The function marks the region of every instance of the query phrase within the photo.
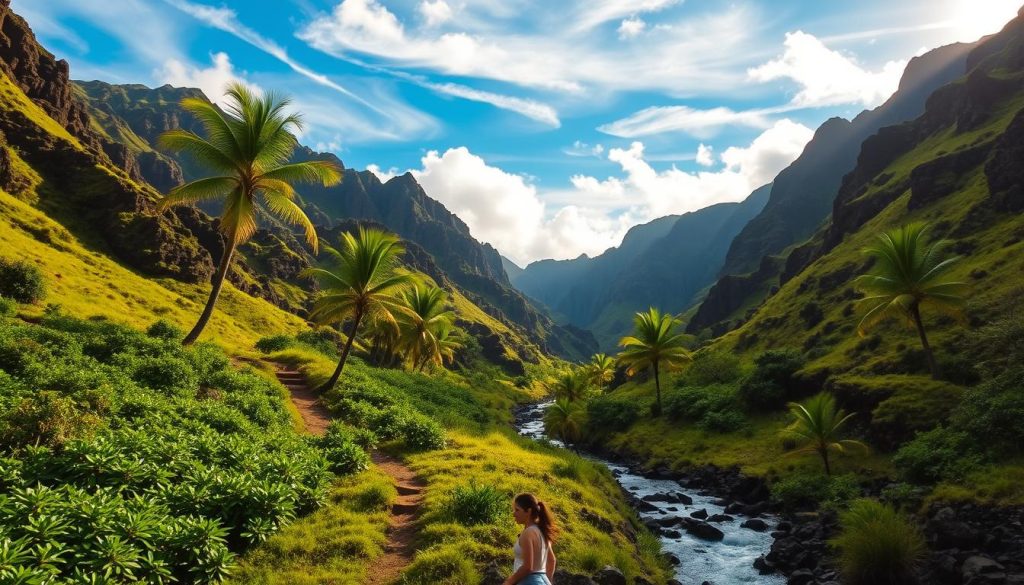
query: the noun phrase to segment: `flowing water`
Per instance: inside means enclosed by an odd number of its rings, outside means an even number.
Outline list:
[[[733,514],[735,520],[712,524],[724,533],[724,540],[716,542],[699,539],[678,528],[682,535],[677,538],[660,536],[663,550],[675,555],[682,562],[675,570],[675,578],[685,585],[700,585],[705,581],[718,585],[753,583],[769,585],[782,585],[786,580],[778,575],[760,575],[752,565],[755,559],[769,551],[773,540],[770,534],[778,520],[764,515],[759,517],[769,525],[769,531],[759,532],[739,526],[747,518]],[[641,498],[648,495],[681,492],[692,498],[693,503],[688,505],[676,503],[650,502],[658,511],[638,513],[642,520],[656,519],[668,516],[689,516],[691,512],[705,509],[709,515],[725,513],[723,507],[713,503],[717,498],[688,490],[674,480],[652,479],[633,473],[626,467],[587,454],[588,459],[602,463],[610,469],[623,489]],[[537,439],[546,439],[542,419],[544,411],[551,403],[546,402],[530,406],[517,420],[517,430],[522,435]],[[561,442],[550,440],[554,444],[561,446]]]

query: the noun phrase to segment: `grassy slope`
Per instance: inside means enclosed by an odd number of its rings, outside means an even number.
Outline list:
[[[510,552],[516,532],[510,516],[497,524],[467,527],[455,522],[448,516],[448,501],[453,488],[474,481],[481,485],[493,485],[510,497],[520,491],[531,491],[553,506],[564,531],[557,550],[561,565],[578,571],[593,572],[608,564],[621,568],[629,577],[642,575],[661,583],[668,575],[657,556],[658,542],[641,528],[611,476],[608,472],[566,451],[537,445],[514,434],[509,427],[511,408],[515,403],[537,398],[535,391],[520,390],[505,382],[489,380],[476,374],[471,380],[454,373],[444,373],[440,379],[400,371],[375,369],[354,358],[346,366],[338,396],[348,387],[356,388],[371,381],[386,385],[402,393],[414,408],[444,423],[450,446],[440,451],[403,453],[410,466],[427,482],[418,553],[405,579],[412,583],[456,583],[437,577],[441,568],[459,559],[470,558],[478,569],[494,560],[509,571]],[[299,349],[287,349],[271,355],[273,359],[297,365],[314,385],[327,380],[336,363],[318,353]],[[579,513],[585,508],[618,526],[627,524],[642,534],[636,544],[627,538],[621,527],[609,534],[584,521]],[[272,582],[269,560],[254,554],[243,571],[247,582],[259,583]],[[316,566],[317,555],[304,551],[288,558]],[[294,526],[304,532],[305,519]],[[290,528],[278,540],[289,538]]]
[[[860,313],[849,314],[851,279],[830,290],[821,290],[819,280],[852,265],[863,266],[865,259],[862,250],[882,231],[913,221],[923,221],[944,230],[959,224],[971,208],[989,195],[981,166],[959,179],[961,186],[953,194],[915,211],[908,211],[909,190],[830,252],[813,263],[763,304],[746,324],[712,343],[715,350],[739,353],[746,362],[766,349],[791,348],[811,350],[814,357],[805,368],[806,373],[874,375],[900,366],[902,354],[919,346],[915,332],[900,322],[890,321],[880,325],[870,339],[879,345],[869,350],[855,332]],[[625,432],[612,436],[607,443],[614,449],[633,454],[651,465],[666,464],[675,468],[695,464],[739,465],[745,472],[772,475],[789,470],[821,466],[813,456],[788,457],[782,449],[780,432],[790,420],[782,412],[753,418],[742,432],[721,434],[709,433],[685,424],[646,418]],[[972,284],[967,314],[986,321],[1008,305],[1020,289],[1020,274],[1024,274],[1024,243],[1014,236],[1024,232],[1024,215],[999,214],[996,221],[966,238],[975,247],[954,269],[952,277]],[[994,110],[986,126],[958,135],[951,128],[936,133],[880,173],[893,175],[888,181],[872,186],[864,197],[908,176],[913,168],[938,156],[998,136],[1024,104],[1024,98],[1014,96]],[[984,468],[959,484],[940,484],[933,492],[932,498],[980,500],[1024,504],[1024,460]],[[924,317],[930,340],[940,354],[958,354],[970,327],[942,315],[928,314]],[[839,458],[838,470],[892,475],[893,470],[886,455],[876,453],[868,457]],[[613,395],[652,402],[654,397],[653,382],[641,384],[629,383],[614,391]],[[825,317],[811,328],[799,316],[800,309],[812,301],[820,305]]]

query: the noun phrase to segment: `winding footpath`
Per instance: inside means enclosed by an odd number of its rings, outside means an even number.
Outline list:
[[[409,467],[393,456],[375,450],[370,454],[374,464],[382,471],[391,477],[399,494],[392,506],[388,522],[387,539],[384,549],[384,554],[374,559],[368,567],[364,585],[385,585],[394,582],[404,568],[410,564],[415,552],[416,522],[420,514],[425,484]],[[302,373],[280,363],[274,363],[276,377],[289,391],[291,400],[300,414],[307,432],[314,435],[325,435],[331,418],[330,412],[320,401],[316,391],[310,387]]]

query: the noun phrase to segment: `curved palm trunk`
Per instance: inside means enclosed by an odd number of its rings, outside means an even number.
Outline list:
[[[212,282],[212,289],[209,298],[202,314],[194,327],[183,340],[183,345],[188,346],[195,342],[207,324],[211,316],[220,293],[235,250],[234,236],[230,236],[227,240],[220,264]]]
[[[927,338],[921,317],[919,308],[914,306],[911,311],[926,357],[930,370],[932,378],[938,381],[940,373],[931,348]]]
[[[824,465],[826,473],[829,477],[831,474],[830,463],[829,459],[828,448],[819,448],[819,454],[821,455]]]
[[[653,367],[656,386],[656,409],[655,416],[660,416],[662,409],[661,399],[660,382],[658,363],[656,360],[653,363]]]
[[[316,390],[320,393],[324,393],[332,389],[336,384],[339,379],[352,346],[357,333],[358,329],[363,313],[358,311],[355,316],[348,340],[347,340],[340,357],[338,365],[331,378]]]

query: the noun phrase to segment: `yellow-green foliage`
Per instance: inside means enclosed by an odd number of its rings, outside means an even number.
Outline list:
[[[879,326],[877,345],[866,351],[853,331],[860,314],[849,314],[850,298],[847,291],[853,286],[854,271],[849,280],[828,291],[821,290],[818,285],[822,278],[863,266],[866,259],[862,250],[885,230],[915,221],[936,225],[954,226],[964,220],[971,208],[989,196],[985,175],[980,167],[961,177],[961,187],[952,194],[935,203],[913,211],[908,211],[909,189],[839,245],[785,284],[761,306],[752,318],[741,327],[716,341],[714,345],[723,350],[738,350],[752,353],[768,348],[794,346],[803,341],[818,354],[807,370],[854,371],[862,374],[890,370],[895,357],[908,347],[916,348],[919,343],[914,330],[896,321]],[[1024,217],[1020,214],[993,215],[990,223],[971,234],[970,243],[974,249],[949,272],[949,279],[970,282],[968,314],[993,314],[1018,287],[1015,276],[1024,272],[1024,241],[1015,241],[1013,234],[1024,228]],[[1014,99],[995,108],[987,124],[971,132],[956,134],[953,127],[940,131],[894,162],[878,176],[888,176],[888,181],[873,183],[862,197],[869,198],[881,190],[906,179],[915,167],[938,156],[997,137],[1024,104],[1024,100]],[[942,315],[926,314],[923,319],[931,342],[939,351],[955,342],[964,329]],[[821,322],[810,328],[794,315],[812,299],[824,310]],[[817,334],[817,341],[806,341]]]
[[[54,136],[64,139],[78,149],[83,149],[81,145],[67,130],[54,120],[24,94],[18,86],[14,84],[6,74],[0,72],[0,107],[6,111],[15,112],[25,116],[28,120]]]
[[[37,187],[43,182],[40,175],[20,157],[17,151],[10,147],[0,144],[0,148],[5,149],[10,165],[9,172],[13,179],[8,186],[16,197],[29,203],[34,203],[38,201]]]
[[[937,502],[973,502],[1003,506],[1017,506],[1024,505],[1024,459],[1011,462],[985,466],[969,474],[961,481],[940,483],[926,500],[926,504]]]
[[[40,266],[47,280],[47,303],[59,304],[68,313],[79,317],[104,316],[114,321],[145,328],[158,319],[163,318],[182,328],[191,327],[201,310],[209,290],[208,285],[192,285],[171,280],[146,278],[122,266],[105,255],[88,249],[65,229],[40,211],[0,190],[0,256],[23,259]],[[306,326],[302,320],[277,308],[265,301],[248,296],[226,284],[216,311],[203,338],[219,342],[235,352],[251,352],[254,342],[263,335],[298,331]],[[41,312],[42,307],[26,307],[22,310],[28,314]]]
[[[620,489],[607,469],[587,462],[563,450],[538,448],[498,430],[482,436],[472,436],[457,432],[450,432],[448,449],[409,455],[409,464],[428,484],[417,558],[442,560],[450,556],[471,558],[479,564],[496,561],[510,571],[510,552],[518,531],[511,518],[511,499],[516,493],[531,492],[553,508],[562,532],[555,549],[560,566],[580,572],[593,572],[608,564],[623,570],[630,582],[634,576],[666,576],[652,551],[641,551],[624,533],[620,524],[624,518],[635,519],[623,501]],[[451,491],[471,481],[484,485],[494,485],[509,496],[509,514],[496,525],[465,526],[452,519],[448,505]],[[617,528],[610,534],[586,521],[581,513],[584,509],[610,521]]]
[[[667,574],[661,566],[656,542],[638,523],[609,472],[566,451],[539,446],[513,435],[508,425],[513,403],[530,399],[530,394],[507,383],[486,379],[468,379],[450,372],[434,377],[400,371],[372,368],[355,359],[348,362],[335,393],[342,398],[347,390],[373,387],[378,392],[402,396],[411,407],[445,423],[448,442],[447,449],[407,454],[407,461],[414,471],[427,482],[424,514],[420,522],[418,553],[405,575],[405,583],[446,583],[471,585],[485,563],[495,560],[508,565],[516,531],[511,518],[511,498],[520,491],[533,491],[552,505],[565,532],[555,551],[562,566],[593,572],[608,564],[617,566],[630,576],[641,575],[663,579]],[[480,485],[492,485],[509,495],[509,515],[499,523],[467,527],[453,520],[446,505],[453,489],[473,481]],[[312,350],[291,348],[270,354],[272,359],[297,366],[314,385],[328,379],[336,362]],[[611,535],[587,523],[579,513],[584,508],[612,522],[617,528]],[[622,525],[634,526],[641,535],[635,544],[624,535]]]
[[[328,583],[339,585],[358,585],[363,582],[367,565],[374,558],[382,554],[390,507],[397,495],[390,478],[374,468],[355,476],[339,480],[334,488],[327,505],[310,515],[291,523],[261,546],[244,557],[231,583],[245,584],[254,583],[270,585],[310,585]]]
[[[786,438],[780,433],[792,420],[784,411],[767,414],[750,415],[739,431],[724,433],[713,433],[703,430],[694,423],[674,421],[666,417],[653,418],[645,414],[626,431],[612,434],[604,445],[649,467],[666,465],[674,469],[684,469],[693,465],[713,464],[722,467],[736,465],[746,474],[776,476],[797,470],[820,471],[821,463],[814,455],[790,456]],[[874,452],[856,457],[837,457],[833,462],[833,472],[839,474],[856,471],[873,475],[891,473],[891,466],[883,455]],[[631,400],[646,405],[654,401],[654,387],[653,380],[640,384],[630,382],[612,391],[609,396],[619,399]]]

